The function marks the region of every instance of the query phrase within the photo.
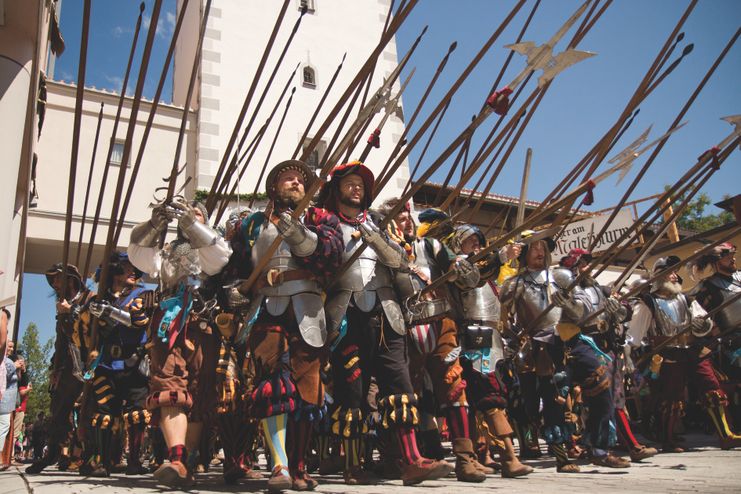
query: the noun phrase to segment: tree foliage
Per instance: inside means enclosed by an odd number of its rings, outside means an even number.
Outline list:
[[[54,341],[50,339],[42,345],[40,344],[38,327],[33,323],[29,323],[22,337],[21,346],[22,352],[26,361],[26,365],[29,381],[32,385],[32,390],[28,398],[26,413],[26,421],[30,422],[34,420],[39,411],[43,411],[49,416],[50,396],[48,392],[51,356],[53,351]]]
[[[713,229],[728,223],[734,220],[733,213],[726,211],[722,211],[718,214],[707,213],[706,208],[713,203],[707,193],[700,193],[694,199],[690,201],[687,207],[681,215],[677,218],[676,223],[678,228],[699,233]],[[684,197],[678,197],[675,202],[675,207],[684,201]],[[725,195],[724,199],[729,197]]]

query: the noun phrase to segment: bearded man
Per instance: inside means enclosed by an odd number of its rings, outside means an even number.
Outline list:
[[[266,185],[269,201],[265,211],[256,212],[243,219],[236,229],[233,245],[242,245],[238,254],[247,261],[245,274],[251,273],[265,257],[269,248],[276,239],[281,239],[280,245],[263,269],[248,295],[253,298],[246,318],[249,322],[241,333],[247,337],[247,347],[255,374],[252,395],[251,415],[260,420],[272,461],[272,472],[267,489],[274,493],[285,489],[304,490],[314,489],[318,483],[308,475],[304,458],[314,426],[325,413],[324,390],[320,377],[320,372],[327,335],[322,286],[342,262],[343,243],[337,216],[320,208],[310,207],[300,219],[293,218],[291,213],[305,197],[306,188],[310,187],[317,177],[306,164],[295,159],[278,163],[268,174]]]
[[[654,348],[672,338],[674,339],[652,358],[652,373],[656,378],[651,381],[651,393],[655,396],[657,421],[660,426],[659,436],[662,440],[663,450],[667,452],[683,452],[684,448],[677,442],[676,427],[684,413],[685,404],[684,399],[686,386],[691,383],[697,391],[716,429],[722,449],[729,449],[741,445],[741,437],[729,430],[725,418],[725,407],[728,401],[726,394],[720,387],[711,359],[712,354],[705,344],[704,339],[714,327],[711,319],[704,317],[705,311],[696,301],[690,302],[682,292],[682,280],[676,269],[670,269],[681,261],[676,255],[657,259],[653,267],[652,274],[669,269],[668,273],[651,285],[649,292],[644,294],[635,306],[629,329],[629,340],[634,347],[646,342]]]
[[[361,438],[367,427],[365,419],[369,409],[363,407],[370,386],[371,376],[375,376],[378,386],[378,411],[381,416],[381,427],[392,432],[398,440],[403,463],[401,476],[405,486],[446,476],[453,468],[445,461],[435,461],[422,457],[417,447],[415,428],[419,422],[416,397],[410,378],[405,336],[406,330],[402,313],[393,288],[393,272],[406,269],[406,253],[376,226],[368,211],[373,199],[374,175],[363,163],[357,161],[336,166],[331,173],[331,180],[322,186],[317,203],[338,216],[344,242],[343,263],[347,263],[356,251],[363,245],[367,246],[345,271],[333,279],[333,283],[327,290],[326,310],[333,348],[331,362],[334,375],[335,402],[339,405],[333,414],[332,432],[342,439],[346,457],[345,482],[350,485],[373,482],[373,478],[361,469]]]

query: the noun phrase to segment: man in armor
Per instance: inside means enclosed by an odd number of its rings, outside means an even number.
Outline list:
[[[199,376],[203,358],[201,346],[202,335],[211,331],[209,310],[198,293],[203,277],[216,274],[227,264],[231,251],[226,242],[208,225],[205,207],[196,201],[188,203],[178,198],[168,203],[155,207],[151,219],[134,227],[128,251],[129,259],[134,266],[154,279],[159,279],[159,306],[152,316],[150,392],[145,405],[160,425],[168,448],[168,462],[159,467],[154,474],[156,481],[171,487],[181,487],[192,485],[193,479],[187,468],[188,450],[196,451],[199,443],[204,409],[212,405],[198,400]],[[174,220],[178,221],[177,238],[163,248],[159,247],[161,237],[165,235],[169,223]]]
[[[684,412],[684,400],[685,388],[690,380],[697,391],[718,433],[721,448],[728,449],[741,445],[741,437],[730,430],[726,421],[725,408],[728,402],[726,394],[720,387],[711,359],[712,352],[707,348],[705,338],[712,331],[713,323],[711,319],[703,317],[706,313],[697,301],[690,302],[682,292],[682,281],[675,269],[651,285],[650,289],[635,306],[629,329],[631,345],[638,346],[646,342],[652,347],[663,345],[662,350],[652,357],[652,374],[657,377],[651,383],[651,393],[656,396],[658,420],[663,451],[680,452],[684,451],[675,436],[675,429]],[[657,259],[653,268],[655,274],[681,262],[675,255]]]
[[[129,452],[126,471],[126,475],[137,475],[149,472],[141,465],[140,456],[143,436],[151,415],[144,407],[148,389],[148,372],[144,359],[147,330],[154,307],[154,293],[138,283],[142,274],[129,262],[127,254],[114,252],[109,261],[108,293],[104,296],[100,294],[88,304],[87,310],[98,319],[97,329],[99,336],[98,356],[91,366],[93,399],[95,404],[91,419],[93,454],[89,460],[91,468],[81,468],[81,473],[96,477],[108,477],[113,465],[111,456],[114,423],[122,417],[129,439]],[[98,272],[96,282],[100,281]]]
[[[468,419],[469,409],[465,391],[466,383],[461,379],[462,371],[458,358],[458,329],[452,317],[447,286],[421,298],[417,295],[422,289],[444,273],[451,269],[455,271],[455,283],[466,289],[475,287],[479,279],[479,271],[464,259],[458,259],[436,239],[416,236],[416,228],[408,203],[389,225],[389,236],[403,247],[407,253],[409,269],[395,272],[395,286],[407,309],[405,313],[408,330],[410,373],[415,391],[420,396],[424,386],[425,374],[429,375],[436,401],[446,418],[456,461],[455,472],[458,480],[468,482],[482,482],[492,471],[478,462],[473,448]],[[387,213],[398,204],[398,199],[390,199],[384,203],[381,209]],[[437,426],[419,433],[438,436]],[[428,414],[433,427],[435,414],[421,412],[423,422]]]
[[[741,293],[741,272],[736,269],[736,246],[726,242],[717,246],[709,253],[697,260],[691,268],[695,276],[701,275],[709,268],[713,273],[702,279],[690,293],[707,312],[715,309],[725,302]],[[723,369],[732,380],[741,380],[741,299],[737,298],[732,302],[713,316],[713,321],[723,337],[723,361],[727,363]]]
[[[451,291],[460,334],[461,360],[467,393],[471,400],[478,419],[484,424],[483,431],[487,449],[490,442],[495,444],[500,453],[501,477],[510,478],[527,475],[533,471],[532,467],[522,464],[515,453],[512,439],[513,431],[508,419],[506,410],[508,403],[507,387],[501,378],[502,366],[497,364],[504,364],[504,343],[501,336],[500,303],[494,282],[498,276],[500,266],[520,254],[520,244],[509,244],[476,264],[481,278],[474,286],[465,287],[458,283]],[[486,238],[478,227],[468,224],[456,226],[449,243],[455,255],[469,256],[478,254],[487,244]]]
[[[622,324],[628,317],[628,308],[611,295],[609,288],[602,285],[587,272],[592,258],[591,253],[584,249],[574,248],[558,263],[563,267],[571,270],[575,277],[581,275],[579,283],[589,301],[589,306],[581,328],[583,333],[593,339],[599,349],[608,354],[612,360],[608,365],[609,376],[612,381],[612,394],[615,407],[614,413],[617,433],[620,441],[628,449],[631,460],[637,462],[657,454],[657,449],[640,444],[633,433],[625,406],[624,372],[625,366],[625,358],[623,350],[624,338],[624,328]],[[605,309],[599,316],[590,318],[590,314]]]
[[[51,365],[49,392],[51,396],[50,406],[51,410],[49,435],[45,455],[26,468],[26,473],[33,474],[39,473],[46,467],[54,464],[59,460],[63,444],[67,442],[69,434],[73,427],[72,420],[72,413],[75,403],[83,390],[83,364],[85,356],[80,353],[84,345],[76,331],[76,325],[81,309],[91,296],[84,284],[78,269],[74,265],[67,264],[67,283],[66,296],[62,289],[63,263],[57,263],[44,273],[48,283],[53,288],[58,300],[56,304],[56,335]]]
[[[544,437],[556,457],[558,472],[579,472],[578,466],[569,462],[565,442],[569,439],[565,421],[566,387],[579,384],[589,412],[585,426],[585,439],[591,450],[593,464],[614,468],[624,468],[630,465],[628,461],[610,454],[608,448],[613,440],[610,421],[613,407],[606,365],[610,358],[598,349],[592,340],[580,334],[579,322],[584,316],[590,305],[589,300],[581,287],[577,286],[567,292],[574,279],[572,272],[564,268],[550,269],[550,253],[556,245],[551,238],[524,245],[521,256],[522,273],[507,280],[502,288],[500,299],[507,315],[511,310],[515,313],[517,323],[531,336],[534,353],[532,359],[538,380],[537,393],[543,401]],[[535,401],[532,387],[522,389],[526,400]],[[549,312],[543,312],[552,301],[553,307]],[[559,382],[558,389],[554,383],[554,375]]]
[[[418,451],[414,426],[418,424],[417,398],[412,388],[406,351],[406,330],[402,312],[394,292],[392,271],[406,268],[406,254],[378,228],[367,212],[373,198],[374,176],[366,166],[357,161],[336,166],[332,171],[331,180],[323,185],[318,198],[318,204],[339,216],[344,243],[343,262],[347,262],[360,247],[365,248],[327,290],[326,310],[330,337],[333,347],[331,361],[334,377],[335,402],[339,405],[333,414],[332,432],[342,439],[346,457],[345,482],[350,485],[373,482],[360,466],[362,435],[367,428],[363,406],[370,385],[371,375],[375,375],[378,386],[378,410],[381,428],[393,431],[398,439],[403,466],[401,476],[405,486],[446,476],[454,468],[449,463],[425,458]]]
[[[263,269],[252,288],[252,299],[243,334],[248,332],[247,347],[255,374],[250,413],[260,420],[272,462],[272,474],[268,484],[269,491],[275,492],[286,489],[303,490],[315,489],[317,482],[306,472],[305,457],[313,427],[325,413],[324,390],[320,377],[320,372],[327,335],[322,284],[341,265],[343,245],[337,217],[323,209],[310,207],[300,219],[293,218],[291,213],[305,197],[305,191],[317,178],[306,164],[295,159],[278,163],[268,174],[266,185],[269,200],[266,210],[253,213],[242,221],[235,233],[244,250],[240,254],[250,262],[251,270],[256,268],[276,239],[281,239],[278,249]]]

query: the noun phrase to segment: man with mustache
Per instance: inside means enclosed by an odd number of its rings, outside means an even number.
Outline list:
[[[679,444],[675,435],[676,426],[683,415],[685,405],[684,400],[685,388],[690,382],[698,392],[718,434],[721,449],[729,449],[741,445],[741,437],[731,432],[725,421],[725,405],[729,402],[725,392],[721,389],[713,367],[710,350],[705,346],[704,338],[712,331],[713,321],[703,317],[705,310],[695,301],[691,302],[682,292],[682,280],[675,268],[651,285],[649,292],[644,294],[635,306],[628,332],[631,344],[636,347],[643,342],[655,347],[675,335],[684,333],[652,357],[651,368],[652,374],[651,391],[658,409],[654,410],[660,429],[659,433],[664,452],[683,452],[684,448]],[[679,263],[680,259],[674,255],[656,260],[652,272],[655,274]]]
[[[402,478],[404,486],[443,477],[452,471],[452,466],[443,461],[435,461],[422,457],[417,447],[415,427],[419,422],[416,397],[411,382],[406,351],[406,330],[403,316],[393,288],[393,271],[406,269],[406,255],[400,246],[389,240],[386,234],[378,229],[368,211],[373,199],[374,175],[363,163],[357,161],[335,166],[331,174],[331,180],[323,185],[317,201],[319,205],[338,215],[344,241],[343,264],[362,246],[366,247],[359,256],[328,288],[326,307],[329,331],[333,345],[331,360],[334,377],[335,401],[338,407],[333,414],[332,432],[342,439],[346,457],[344,477],[348,485],[374,482],[361,466],[361,439],[367,428],[365,418],[369,410],[363,407],[373,374],[378,384],[378,411],[381,416],[380,426],[397,439],[402,458]]]
[[[267,254],[268,249],[277,238],[283,240],[263,269],[248,295],[253,298],[245,320],[250,321],[242,332],[248,332],[247,346],[255,374],[250,411],[261,423],[272,462],[272,473],[268,483],[269,493],[287,489],[312,491],[318,484],[306,471],[305,456],[313,427],[323,416],[324,392],[320,372],[327,336],[322,285],[342,263],[343,242],[337,216],[323,209],[311,206],[300,219],[293,218],[292,213],[305,196],[306,191],[317,178],[306,164],[296,159],[278,163],[268,174],[266,185],[269,201],[266,209],[249,215],[238,223],[232,245],[242,245],[241,258],[247,260],[246,274],[250,273]]]
[[[565,407],[570,386],[579,385],[589,412],[585,427],[585,440],[591,448],[592,463],[610,468],[624,468],[630,466],[629,462],[610,453],[611,435],[612,400],[606,366],[610,358],[597,349],[593,341],[581,334],[579,323],[588,312],[591,303],[579,285],[568,291],[574,280],[573,272],[563,268],[550,269],[550,253],[555,247],[555,243],[550,237],[524,245],[522,250],[520,274],[507,280],[503,286],[500,297],[504,315],[514,311],[516,323],[530,332],[533,351],[529,372],[521,380],[531,419],[537,417],[537,395],[543,400],[544,436],[556,458],[558,472],[579,472],[579,467],[569,461],[565,446],[570,434],[565,422]],[[542,312],[552,302],[554,307],[541,317]],[[530,375],[534,370],[537,381]]]

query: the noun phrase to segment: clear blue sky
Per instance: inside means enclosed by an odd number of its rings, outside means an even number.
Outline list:
[[[518,196],[526,147],[534,148],[529,199],[542,199],[615,121],[689,2],[677,0],[620,0],[613,3],[578,48],[598,53],[558,75],[495,185],[494,192]],[[406,116],[411,115],[441,58],[453,40],[459,43],[418,122],[422,121],[512,7],[515,1],[468,0],[455,2],[421,1],[397,35],[397,50],[401,58],[425,24],[430,27],[409,66],[418,69],[403,98]],[[741,2],[734,0],[701,0],[684,27],[685,37],[672,58],[688,43],[694,43],[694,50],[641,107],[640,115],[615,149],[621,149],[653,123],[652,138],[663,133],[739,25]],[[732,128],[719,117],[741,113],[739,46],[735,45],[686,116],[689,124],[673,136],[633,195],[633,199],[653,195],[680,176],[702,152],[728,135]],[[140,2],[94,2],[88,59],[87,85],[119,91]],[[434,158],[455,138],[479,109],[508,52],[503,45],[513,42],[533,4],[529,0],[455,97],[427,157]],[[68,48],[56,64],[55,79],[75,81],[79,54],[82,0],[64,0],[60,26]],[[26,276],[21,330],[30,321],[38,322],[43,340],[53,335],[53,301],[43,276]],[[524,39],[540,43],[546,41],[582,2],[574,0],[543,0]],[[165,0],[144,95],[153,95],[175,21],[175,0]],[[715,203],[726,194],[737,195],[741,178],[741,156],[735,152],[703,189]],[[608,208],[617,202],[636,170],[617,188],[611,180],[595,191],[596,201],[592,209]],[[510,81],[524,66],[524,59],[516,55],[504,79]],[[472,150],[494,124],[493,116],[478,132]],[[413,164],[421,149],[421,145],[409,155]],[[171,100],[171,85],[168,81],[165,101]],[[151,12],[152,0],[146,0],[147,13]],[[432,178],[442,182],[444,171]]]

